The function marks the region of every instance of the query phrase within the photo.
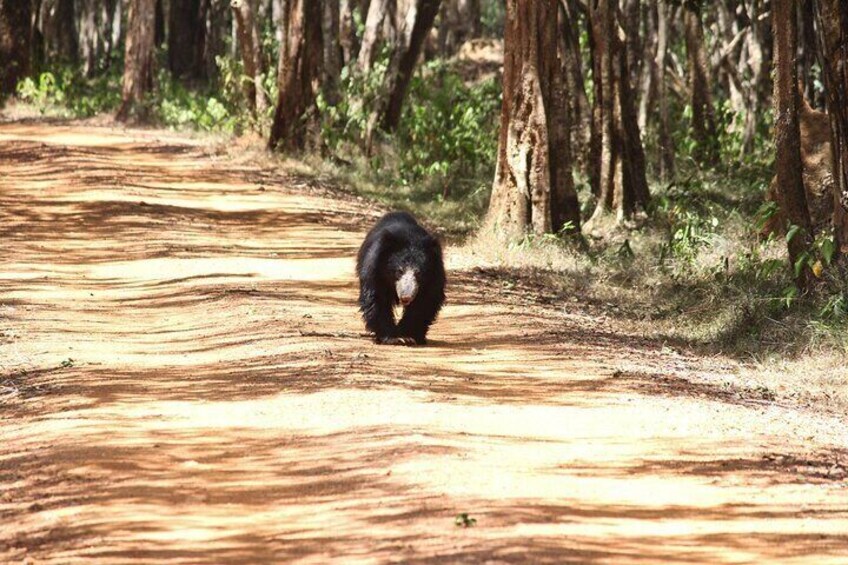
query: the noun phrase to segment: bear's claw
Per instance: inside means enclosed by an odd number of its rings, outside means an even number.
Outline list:
[[[402,345],[407,346],[416,345],[416,341],[412,338],[403,336],[405,337],[385,337],[377,339],[377,343],[387,345]]]

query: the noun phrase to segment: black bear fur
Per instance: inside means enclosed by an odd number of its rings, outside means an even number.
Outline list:
[[[360,284],[359,304],[367,329],[374,334],[375,342],[389,344],[425,344],[428,331],[444,303],[446,279],[441,246],[438,240],[418,223],[413,216],[405,212],[393,212],[384,215],[368,233],[358,252],[356,269]],[[406,306],[399,322],[395,322],[394,307],[401,302],[397,289],[402,274],[412,269],[418,291]]]

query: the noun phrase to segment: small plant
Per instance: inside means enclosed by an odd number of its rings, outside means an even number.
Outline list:
[[[470,517],[468,513],[461,513],[457,514],[454,521],[456,526],[466,528],[471,527],[477,524],[476,518]]]
[[[49,72],[43,72],[38,76],[37,80],[27,77],[20,81],[17,86],[17,94],[20,99],[37,107],[42,114],[51,108],[59,108],[63,107],[66,99],[66,95],[62,85],[53,73]]]

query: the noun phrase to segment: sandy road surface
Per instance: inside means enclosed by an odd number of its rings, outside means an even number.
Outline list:
[[[427,348],[378,347],[361,338],[351,258],[374,212],[361,202],[209,154],[203,146],[162,133],[34,123],[0,124],[0,561],[48,563],[181,562],[190,563],[331,562],[606,562],[611,563],[848,562],[848,481],[845,474],[846,421],[720,394],[720,388],[689,386],[680,374],[699,364],[649,343],[604,329],[604,325],[555,303],[528,299],[480,273],[452,268],[448,304]],[[478,521],[472,528],[456,527],[454,518],[464,511]],[[644,371],[617,371],[622,359]]]

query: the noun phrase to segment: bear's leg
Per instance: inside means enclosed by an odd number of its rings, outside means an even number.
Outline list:
[[[426,344],[426,336],[430,326],[434,321],[442,305],[442,299],[433,293],[417,296],[409,306],[405,308],[404,313],[398,325],[397,331],[399,336],[404,337],[412,338],[417,344],[422,345]]]
[[[362,289],[360,293],[360,306],[367,329],[374,333],[375,342],[380,343],[388,343],[396,337],[397,333],[391,301],[385,297],[369,289]]]

